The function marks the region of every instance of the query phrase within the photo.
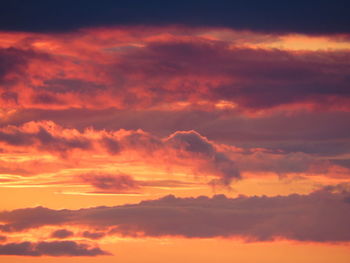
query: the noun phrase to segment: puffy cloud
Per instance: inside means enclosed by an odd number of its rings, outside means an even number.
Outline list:
[[[346,131],[350,130],[350,113],[344,112],[326,112],[322,111],[314,112],[297,111],[292,114],[278,112],[274,114],[254,116],[242,116],[238,111],[213,110],[215,111],[197,110],[160,111],[156,110],[143,111],[108,109],[104,110],[82,109],[56,110],[40,110],[21,110],[12,114],[8,117],[0,120],[0,125],[5,126],[9,124],[20,125],[31,120],[41,121],[49,119],[64,127],[73,127],[81,131],[89,127],[99,130],[118,130],[122,129],[133,130],[140,129],[160,137],[167,136],[178,131],[195,130],[203,136],[218,143],[224,143],[246,149],[255,148],[263,148],[276,152],[293,153],[301,152],[312,155],[333,156],[349,153],[350,149],[350,134]],[[107,137],[103,139],[103,144],[107,147],[111,154],[118,154],[121,150],[121,145]]]
[[[220,179],[222,183],[226,185],[230,183],[232,179],[240,179],[240,174],[235,162],[231,159],[224,153],[217,150],[214,144],[210,142],[204,137],[194,131],[190,131],[186,132],[177,132],[173,134],[166,139],[166,143],[171,145],[173,149],[178,149],[177,154],[182,158],[186,158],[189,152],[192,155],[209,160],[205,166],[200,168],[201,170],[210,171],[221,174]]]
[[[62,157],[57,159],[55,164],[50,161],[40,162],[39,160],[21,163],[21,167],[16,163],[12,163],[7,161],[1,162],[3,167],[1,171],[12,174],[27,175],[37,174],[39,170],[43,172],[58,171],[59,167],[75,167],[74,160],[89,162],[91,152],[104,155],[111,160],[119,160],[131,156],[145,165],[151,166],[155,165],[161,169],[169,169],[175,171],[184,171],[197,175],[210,176],[213,183],[228,185],[234,180],[241,179],[241,172],[272,172],[281,175],[292,173],[305,173],[331,175],[337,167],[341,167],[343,175],[348,174],[346,163],[335,158],[326,159],[313,152],[305,153],[288,148],[289,142],[278,147],[280,141],[265,143],[266,148],[256,147],[251,148],[254,144],[245,145],[243,140],[239,146],[245,146],[240,148],[225,144],[221,144],[210,140],[195,131],[177,131],[163,138],[141,130],[127,130],[121,129],[116,131],[96,130],[91,128],[80,131],[76,129],[68,129],[49,121],[25,123],[21,126],[6,126],[0,129],[0,143],[3,147],[3,152],[11,153],[20,150],[24,152],[47,152],[55,156]],[[108,172],[95,173],[92,165],[90,171],[84,175],[80,175],[80,182],[88,183],[99,190],[124,191],[136,189],[144,184],[127,176],[121,176]],[[338,150],[332,154],[339,154]]]
[[[49,152],[66,158],[73,150],[100,152],[113,155],[131,154],[145,163],[152,164],[156,164],[163,167],[187,167],[200,174],[213,175],[217,177],[219,182],[225,184],[229,184],[232,179],[240,179],[240,174],[233,160],[214,143],[209,141],[204,137],[194,131],[189,131],[177,132],[165,138],[159,138],[151,134],[141,130],[129,131],[123,129],[111,132],[88,129],[81,132],[75,129],[66,129],[52,122],[29,122],[19,127],[13,126],[8,126],[0,129],[0,143],[3,142],[7,146],[18,148],[22,148],[26,151],[33,151],[33,148],[39,151]],[[101,189],[115,189],[125,190],[128,188],[137,188],[137,184],[128,177],[92,176],[87,175],[81,178],[89,182],[94,186]]]
[[[62,154],[63,155],[67,153],[68,151],[76,149],[87,150],[91,147],[90,141],[86,139],[81,136],[62,136],[58,134],[53,135],[52,131],[54,128],[56,132],[60,129],[57,125],[56,127],[53,122],[45,122],[41,123],[30,123],[21,127],[10,126],[2,129],[0,132],[0,141],[10,146],[16,146],[20,147],[33,146],[40,150],[56,153]],[[55,127],[50,127],[53,125]]]
[[[324,189],[307,195],[294,194],[286,196],[265,197],[250,197],[242,196],[235,198],[228,198],[222,195],[217,195],[212,198],[201,196],[197,198],[177,198],[171,195],[157,200],[144,201],[138,204],[109,207],[100,207],[75,210],[55,210],[38,207],[9,211],[0,213],[0,220],[4,223],[2,227],[3,231],[17,231],[49,225],[76,225],[109,230],[111,233],[127,236],[178,236],[204,238],[215,237],[241,237],[249,241],[260,241],[273,240],[279,238],[302,241],[327,242],[350,242],[350,235],[348,224],[350,219],[349,198],[349,191],[331,191]]]
[[[46,242],[42,242],[34,243],[29,242],[13,243],[9,243],[0,245],[0,255],[5,255],[28,256],[75,256],[90,256],[106,255],[110,254],[106,252],[97,247],[89,247],[88,245],[84,244],[77,243],[73,241],[60,241]]]

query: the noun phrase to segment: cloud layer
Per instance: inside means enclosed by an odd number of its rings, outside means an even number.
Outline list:
[[[168,28],[169,33],[164,35],[162,28],[125,28],[85,30],[63,34],[2,34],[9,41],[0,48],[1,63],[0,67],[1,97],[3,104],[12,107],[55,109],[82,108],[93,108],[104,109],[110,107],[121,109],[177,109],[183,107],[213,109],[223,107],[253,112],[281,107],[294,108],[349,110],[349,94],[348,81],[350,56],[348,49],[341,49],[305,50],[298,53],[288,49],[263,48],[258,45],[282,41],[277,34],[266,38],[256,32],[244,33],[222,29],[216,30],[174,27]],[[342,40],[330,38],[326,41],[338,42]]]
[[[43,241],[43,242],[34,243],[30,242],[10,243],[0,245],[0,255],[5,255],[28,256],[75,256],[91,256],[108,255],[108,253],[104,251],[97,247],[92,247],[92,248],[85,244],[80,244],[73,241],[57,241],[47,242]]]
[[[83,173],[73,174],[67,182],[76,183],[86,183],[101,191],[120,192],[137,191],[145,186],[153,186],[151,181],[134,179],[132,175],[122,171],[101,171],[99,160],[91,156],[92,153],[105,156],[107,162],[114,162],[131,159],[139,162],[148,167],[155,167],[161,170],[185,172],[195,175],[208,176],[213,184],[230,185],[232,181],[242,179],[242,173],[274,173],[278,175],[294,174],[311,175],[319,174],[332,177],[349,175],[346,159],[325,158],[321,155],[284,149],[273,145],[266,148],[247,147],[243,148],[217,143],[208,139],[195,131],[177,131],[163,138],[140,130],[127,130],[121,129],[116,131],[96,130],[90,128],[82,131],[75,129],[67,129],[47,120],[39,122],[30,122],[20,126],[7,126],[0,129],[0,143],[3,153],[12,155],[19,151],[40,157],[42,153],[51,155],[54,161],[38,160],[22,162],[21,166],[16,162],[12,162],[11,159],[2,161],[3,173],[26,176],[33,176],[42,172],[56,172],[69,167],[84,167],[89,170]],[[15,179],[11,177],[11,181]]]
[[[299,195],[295,194],[287,196],[265,197],[248,197],[242,196],[232,199],[219,195],[210,198],[203,196],[196,198],[177,198],[171,195],[157,200],[144,201],[138,204],[109,207],[100,207],[75,210],[56,210],[40,207],[14,210],[0,213],[0,220],[3,224],[1,230],[8,233],[46,226],[66,225],[104,229],[106,233],[132,237],[149,236],[154,237],[177,236],[203,238],[222,237],[238,237],[250,241],[268,241],[281,238],[302,241],[325,242],[350,242],[350,233],[348,229],[348,223],[350,219],[349,200],[349,195],[346,191],[332,187],[331,189],[320,190],[309,195]],[[83,235],[93,238],[91,234],[87,233]]]

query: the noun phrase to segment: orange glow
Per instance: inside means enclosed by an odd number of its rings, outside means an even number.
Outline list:
[[[0,197],[0,219],[0,252],[10,243],[30,242],[31,249],[41,242],[81,242],[98,247],[114,254],[72,259],[68,257],[1,256],[0,262],[13,263],[101,262],[135,262],[262,263],[349,263],[350,257],[348,229],[338,235],[337,228],[327,216],[331,213],[341,225],[348,215],[347,207],[350,181],[349,125],[350,101],[348,94],[350,43],[347,35],[314,35],[265,33],[224,28],[169,26],[163,27],[122,26],[82,28],[76,31],[50,33],[0,32],[0,76]],[[89,208],[121,206],[124,210],[140,205],[152,212],[150,234],[140,227],[126,224],[103,226],[105,218],[98,218],[96,225],[84,223],[74,224],[75,211],[61,217],[61,212],[68,210],[85,211]],[[226,234],[211,234],[229,222],[223,217],[210,228],[219,213],[228,213],[243,230],[233,238],[220,238]],[[185,218],[177,218],[169,233],[155,230],[153,226],[170,227],[157,220],[164,208],[170,219],[180,211]],[[286,237],[279,233],[281,222],[290,222],[295,214],[302,226],[288,229]],[[309,217],[297,214],[303,205],[302,200],[314,200],[318,200]],[[250,211],[240,211],[239,206],[247,200],[252,203],[253,218],[245,218]],[[193,225],[185,225],[187,219],[192,219],[204,231],[191,236]],[[63,238],[52,236],[57,229],[74,233]],[[279,238],[274,241],[268,233],[275,227]],[[208,222],[202,224],[197,218],[203,210]],[[328,239],[317,235],[319,228],[332,236]],[[95,238],[93,234],[84,235],[84,231],[98,232],[109,231]],[[26,229],[23,224],[36,220],[40,223]],[[325,206],[337,201],[338,210]],[[250,224],[252,232],[243,233],[245,226]],[[311,238],[302,234],[309,231],[316,235]],[[21,216],[30,218],[24,223],[19,220]],[[284,202],[281,210],[272,210]],[[205,211],[211,205],[218,210]],[[235,206],[224,206],[229,202],[235,202]],[[296,203],[290,208],[289,199]],[[320,222],[311,220],[320,216]],[[322,204],[330,210],[324,212]],[[187,212],[193,206],[194,213]]]

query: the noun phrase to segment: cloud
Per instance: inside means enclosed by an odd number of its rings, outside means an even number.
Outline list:
[[[197,156],[197,155],[201,158],[210,160],[205,167],[202,167],[201,170],[209,171],[211,170],[217,173],[221,174],[220,179],[221,183],[228,185],[233,179],[240,179],[240,173],[235,162],[231,159],[224,153],[217,150],[214,144],[210,142],[204,137],[194,131],[190,131],[186,132],[177,132],[171,135],[166,139],[166,143],[170,145],[173,148],[178,150],[177,153],[181,158],[186,158],[189,152],[192,155]]]
[[[19,99],[19,93],[24,95],[28,92],[19,91],[17,85],[22,82],[29,82],[31,76],[27,74],[27,70],[29,65],[34,62],[50,61],[50,55],[46,53],[38,52],[32,49],[25,48],[15,47],[10,46],[5,48],[0,46],[0,101],[3,107],[10,106],[18,106],[20,102]]]
[[[260,172],[272,172],[276,173],[280,175],[284,175],[290,173],[304,173],[327,174],[328,172],[334,165],[326,160],[318,159],[310,155],[303,153],[298,152],[286,153],[280,153],[272,151],[270,152],[267,150],[257,149],[259,150],[252,150],[252,153],[234,155],[239,169],[243,171],[248,171],[257,173]]]
[[[166,28],[168,35],[164,36],[164,28],[155,27],[141,28],[135,26],[126,28],[93,29],[56,35],[52,34],[34,34],[28,33],[20,35],[12,34],[3,36],[16,48],[3,48],[0,56],[5,62],[0,67],[0,75],[6,75],[6,88],[1,96],[3,100],[18,108],[62,109],[78,108],[103,109],[112,107],[120,109],[166,109],[175,110],[182,107],[212,110],[224,104],[243,112],[258,112],[282,107],[292,109],[299,108],[315,110],[320,109],[324,110],[337,109],[349,111],[349,96],[348,81],[350,56],[348,49],[336,50],[327,49],[295,52],[287,49],[259,48],[254,46],[257,38],[262,38],[260,33],[251,33],[250,39],[245,39],[247,33],[224,29],[189,28],[173,27]],[[269,41],[280,38],[276,35],[259,41]],[[122,48],[130,45],[134,48]]]
[[[141,130],[126,130],[122,129],[114,131],[96,130],[89,128],[84,130],[68,129],[49,121],[26,123],[20,126],[6,126],[0,129],[0,143],[3,147],[3,152],[11,153],[20,150],[24,152],[37,153],[45,152],[57,157],[56,163],[35,161],[22,163],[20,168],[17,163],[2,162],[3,172],[15,174],[28,175],[37,174],[39,170],[43,172],[57,171],[60,167],[59,162],[68,167],[75,167],[74,160],[89,161],[91,157],[91,151],[105,156],[111,160],[119,160],[130,156],[147,166],[155,165],[161,169],[171,171],[179,171],[201,176],[209,176],[212,184],[229,185],[232,181],[241,179],[244,172],[272,172],[281,175],[292,173],[306,173],[328,175],[332,176],[335,168],[342,167],[343,174],[349,174],[345,162],[337,162],[335,158],[325,159],[322,155],[329,156],[341,154],[346,147],[347,138],[344,134],[342,144],[337,148],[339,142],[328,140],[325,145],[333,145],[336,150],[324,152],[316,149],[322,143],[301,146],[304,152],[291,142],[282,142],[278,139],[269,141],[267,137],[273,136],[264,134],[253,142],[253,138],[241,141],[239,146],[243,146],[243,148],[233,146],[229,144],[222,144],[212,141],[195,131],[176,131],[168,136],[163,138]],[[98,173],[94,172],[94,168],[90,166],[90,172],[80,176],[80,182],[85,182],[100,190],[121,191],[127,191],[141,187],[143,183],[118,173],[114,174],[107,172]],[[251,124],[245,124],[246,128]]]
[[[36,53],[34,51],[28,50],[24,50],[17,48],[12,47],[8,48],[0,48],[0,55],[1,59],[0,66],[0,81],[2,85],[10,84],[12,79],[7,76],[11,73],[16,72],[20,72],[26,67],[28,60],[32,59],[36,57]],[[3,99],[14,97],[16,95],[9,95],[12,93],[3,93]]]
[[[9,243],[0,245],[0,255],[5,255],[28,256],[74,256],[91,256],[106,255],[110,254],[106,252],[97,247],[89,247],[88,245],[84,244],[77,243],[73,241],[54,241],[52,242],[43,242],[33,243],[29,242],[13,243]]]
[[[96,239],[100,239],[106,235],[104,232],[96,232],[84,231],[82,235],[83,237],[96,240]]]
[[[50,209],[42,207],[38,207],[31,211],[29,211],[26,209],[19,209],[13,213],[8,213],[3,214],[5,221],[10,220],[10,221],[14,220],[18,217],[25,216],[29,221],[18,221],[16,223],[9,225],[0,225],[0,230],[7,232],[23,230],[29,228],[35,227],[39,227],[43,225],[53,225],[58,224],[67,220],[66,215],[59,212],[55,212],[53,211],[49,213]]]
[[[121,149],[121,147],[117,140],[111,139],[113,138],[103,137],[101,140],[101,144],[106,148],[109,153],[113,155],[116,154],[120,153]]]
[[[8,126],[0,129],[0,143],[3,142],[7,146],[13,147],[16,149],[20,148],[30,152],[34,150],[41,152],[47,152],[58,155],[65,158],[73,154],[75,150],[79,150],[81,154],[92,151],[114,155],[130,154],[141,161],[148,165],[157,164],[157,166],[174,168],[179,167],[183,167],[191,169],[195,173],[206,175],[213,175],[217,177],[219,183],[228,184],[234,179],[240,179],[240,174],[233,160],[214,143],[209,141],[204,137],[194,131],[179,131],[165,138],[160,138],[141,130],[129,131],[122,129],[118,131],[97,131],[90,129],[85,130],[81,132],[75,129],[66,129],[50,121],[42,122],[29,122],[19,127],[13,126]],[[98,175],[92,176],[87,175],[81,178],[94,186],[100,189],[126,190],[128,188],[137,188],[137,184],[131,178],[123,176],[118,177]]]
[[[40,174],[45,173],[58,172],[64,168],[73,167],[72,164],[67,163],[68,159],[58,158],[51,158],[47,159],[43,154],[36,155],[33,148],[31,153],[32,157],[25,160],[22,159],[19,163],[10,158],[4,158],[0,162],[0,173],[3,175],[17,175],[11,178],[16,181],[15,177],[18,179],[21,177],[23,178],[30,177]],[[16,154],[11,152],[6,146],[5,148],[7,149],[2,152],[7,156],[15,156],[16,159]],[[28,148],[25,148],[24,151],[28,151]]]
[[[143,93],[148,94],[151,103],[158,103],[161,99],[168,102],[187,101],[194,104],[198,101],[205,100],[216,103],[222,99],[233,103],[242,109],[255,110],[267,109],[283,105],[308,103],[318,105],[322,107],[334,107],[336,101],[345,107],[349,92],[347,82],[348,69],[340,62],[349,57],[349,53],[345,51],[333,52],[326,51],[297,53],[273,49],[251,49],[231,46],[227,43],[204,41],[199,39],[195,41],[167,41],[150,43],[145,47],[125,54],[120,62],[114,67],[114,72],[125,80],[137,73],[140,81],[144,83]],[[130,87],[131,82],[125,81],[125,86]],[[320,105],[321,100],[324,104]]]
[[[183,188],[190,187],[190,188],[194,186],[195,185],[199,185],[196,183],[184,181],[172,180],[143,180],[138,182],[141,186],[150,187],[163,187],[174,188],[178,187]]]
[[[62,239],[73,236],[74,234],[73,232],[65,229],[61,229],[54,231],[51,235],[51,237],[56,238]]]
[[[264,196],[228,198],[222,195],[217,195],[212,198],[202,196],[195,198],[177,198],[171,195],[160,199],[145,201],[138,204],[109,207],[100,207],[75,210],[56,210],[38,207],[9,211],[0,213],[0,219],[3,231],[21,231],[32,228],[36,228],[47,225],[75,225],[109,230],[111,234],[116,234],[124,236],[150,236],[154,237],[171,236],[181,236],[190,238],[239,237],[249,241],[268,241],[280,238],[301,241],[326,242],[350,242],[350,235],[348,224],[350,217],[348,197],[350,192],[336,192],[323,189],[307,195],[295,195],[268,197]]]
[[[131,176],[123,174],[109,175],[111,174],[84,174],[80,176],[80,177],[82,181],[90,184],[94,187],[99,190],[105,191],[122,192],[139,189],[139,183],[132,178]]]
[[[350,152],[350,134],[346,131],[350,130],[350,113],[335,111],[328,112],[322,111],[313,112],[297,111],[292,114],[285,112],[279,112],[255,116],[245,116],[236,111],[214,110],[213,111],[189,109],[174,111],[149,110],[145,111],[109,109],[101,110],[91,109],[44,110],[27,109],[18,111],[0,121],[0,126],[13,125],[20,125],[31,120],[40,121],[49,119],[61,126],[75,128],[81,131],[89,127],[99,130],[118,130],[122,129],[133,130],[140,129],[159,137],[164,137],[177,131],[195,130],[203,136],[218,143],[233,145],[244,149],[257,148],[264,148],[275,152],[282,151],[286,153],[301,152],[312,155],[327,156],[334,156]],[[106,137],[102,142],[111,154],[119,154],[122,146],[116,141]]]
[[[159,188],[190,188],[199,184],[191,182],[182,181],[174,180],[155,180],[151,178],[148,181],[147,179],[141,180],[135,180],[131,175],[117,173],[113,174],[105,173],[92,173],[86,174],[82,174],[77,176],[80,183],[86,183],[90,185],[95,189],[92,193],[137,193],[144,190],[144,188],[150,187]]]
[[[13,146],[24,147],[29,146],[33,146],[39,150],[62,154],[64,154],[71,150],[78,149],[84,150],[88,150],[91,146],[89,141],[81,136],[63,136],[56,134],[51,133],[54,129],[56,133],[60,128],[51,122],[46,122],[38,123],[32,122],[20,127],[11,126],[4,128],[0,131],[0,141],[8,145]]]

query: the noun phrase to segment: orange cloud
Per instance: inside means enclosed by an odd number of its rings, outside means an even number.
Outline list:
[[[188,174],[204,176],[213,184],[229,185],[232,181],[241,179],[245,173],[255,173],[257,177],[262,173],[274,173],[280,176],[292,174],[305,176],[320,175],[333,177],[342,176],[346,178],[349,174],[349,169],[327,159],[300,152],[289,152],[259,148],[244,149],[214,142],[194,131],[178,131],[167,137],[162,138],[140,130],[123,130],[111,131],[88,129],[82,131],[64,128],[50,121],[30,122],[20,126],[8,126],[0,129],[0,144],[4,150],[3,156],[9,158],[2,161],[2,173],[9,174],[2,179],[9,180],[9,184],[17,182],[28,183],[33,176],[33,184],[38,179],[34,178],[46,173],[39,181],[44,184],[64,183],[69,184],[86,183],[100,190],[134,190],[147,185],[147,180],[141,179],[133,179],[127,175],[123,176],[123,171],[110,164],[114,162],[136,161],[145,167],[166,171],[182,171]],[[19,150],[23,154],[21,158],[18,154]],[[47,154],[47,159],[43,158],[43,153]],[[71,179],[77,176],[82,180]],[[126,174],[131,172],[125,170]]]

